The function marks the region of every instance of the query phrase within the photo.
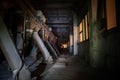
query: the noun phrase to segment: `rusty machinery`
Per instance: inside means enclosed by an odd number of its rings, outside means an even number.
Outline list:
[[[56,39],[57,39],[55,35],[51,32],[45,23],[45,18],[41,11],[35,11],[33,7],[30,5],[28,1],[24,0],[25,1],[17,0],[18,1],[14,0],[12,1],[17,4],[21,9],[20,13],[19,11],[16,11],[17,15],[18,13],[22,16],[19,17],[23,17],[21,24],[17,25],[17,29],[15,29],[17,33],[16,34],[15,41],[10,37],[11,35],[8,31],[4,22],[0,16],[0,44],[1,44],[0,46],[5,57],[11,69],[13,74],[13,78],[16,80],[28,80],[32,79],[31,76],[32,72],[34,72],[37,68],[37,67],[40,63],[51,64],[51,63],[53,64],[59,56],[59,52],[56,47]],[[48,70],[49,69],[45,69],[41,74],[42,75],[44,75]],[[13,20],[14,22],[15,24],[15,20]],[[12,24],[11,26],[13,26]],[[28,55],[25,55],[26,54]]]

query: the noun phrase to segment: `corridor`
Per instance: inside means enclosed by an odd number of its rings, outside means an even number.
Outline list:
[[[0,80],[110,80],[108,79],[119,80],[120,78],[120,74],[119,76],[120,70],[120,5],[119,0],[0,0]]]
[[[110,72],[106,70],[108,69],[100,69],[94,68],[89,66],[87,62],[86,62],[81,58],[78,56],[62,55],[61,55],[59,59],[57,61],[51,68],[46,75],[43,76],[41,80],[112,80],[110,79],[115,80],[119,80],[120,78],[119,73],[112,71],[114,72]],[[40,78],[36,79],[39,80],[39,79]]]

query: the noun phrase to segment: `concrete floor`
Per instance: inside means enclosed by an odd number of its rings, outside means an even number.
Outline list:
[[[103,69],[96,69],[91,67],[82,59],[78,56],[71,56],[65,55],[61,55],[59,59],[57,61],[48,72],[45,76],[43,76],[41,80],[108,80],[113,78],[114,80],[118,80],[118,75],[114,75],[114,73],[111,73]],[[40,80],[39,78],[38,80]]]

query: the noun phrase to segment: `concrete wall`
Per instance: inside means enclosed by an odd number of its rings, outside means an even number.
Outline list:
[[[111,71],[118,71],[118,70],[120,66],[120,61],[119,63],[120,59],[120,29],[115,28],[115,29],[110,30],[99,34],[100,35],[94,35],[94,36],[91,40],[85,41],[81,43],[79,43],[79,56],[84,59],[91,64],[91,66],[98,68],[104,68]]]
[[[104,51],[106,53],[105,56],[105,62],[104,60],[105,64],[104,64],[107,69],[113,70],[117,70],[120,66],[120,61],[119,63],[120,59],[120,29],[113,29],[113,30],[106,32],[105,36],[104,34],[105,38],[105,42],[102,46],[105,48]]]
[[[84,41],[78,44],[78,54],[79,56],[87,61],[88,61],[89,51],[89,41],[87,40],[88,41]]]

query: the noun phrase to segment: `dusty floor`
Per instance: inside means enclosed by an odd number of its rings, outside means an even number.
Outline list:
[[[114,80],[118,80],[118,75],[114,75],[114,73],[110,73],[105,70],[98,70],[89,66],[88,65],[84,60],[80,59],[80,57],[79,56],[75,56],[61,55],[59,59],[57,61],[52,67],[49,71],[45,76],[43,76],[41,80],[108,80],[113,78]]]

